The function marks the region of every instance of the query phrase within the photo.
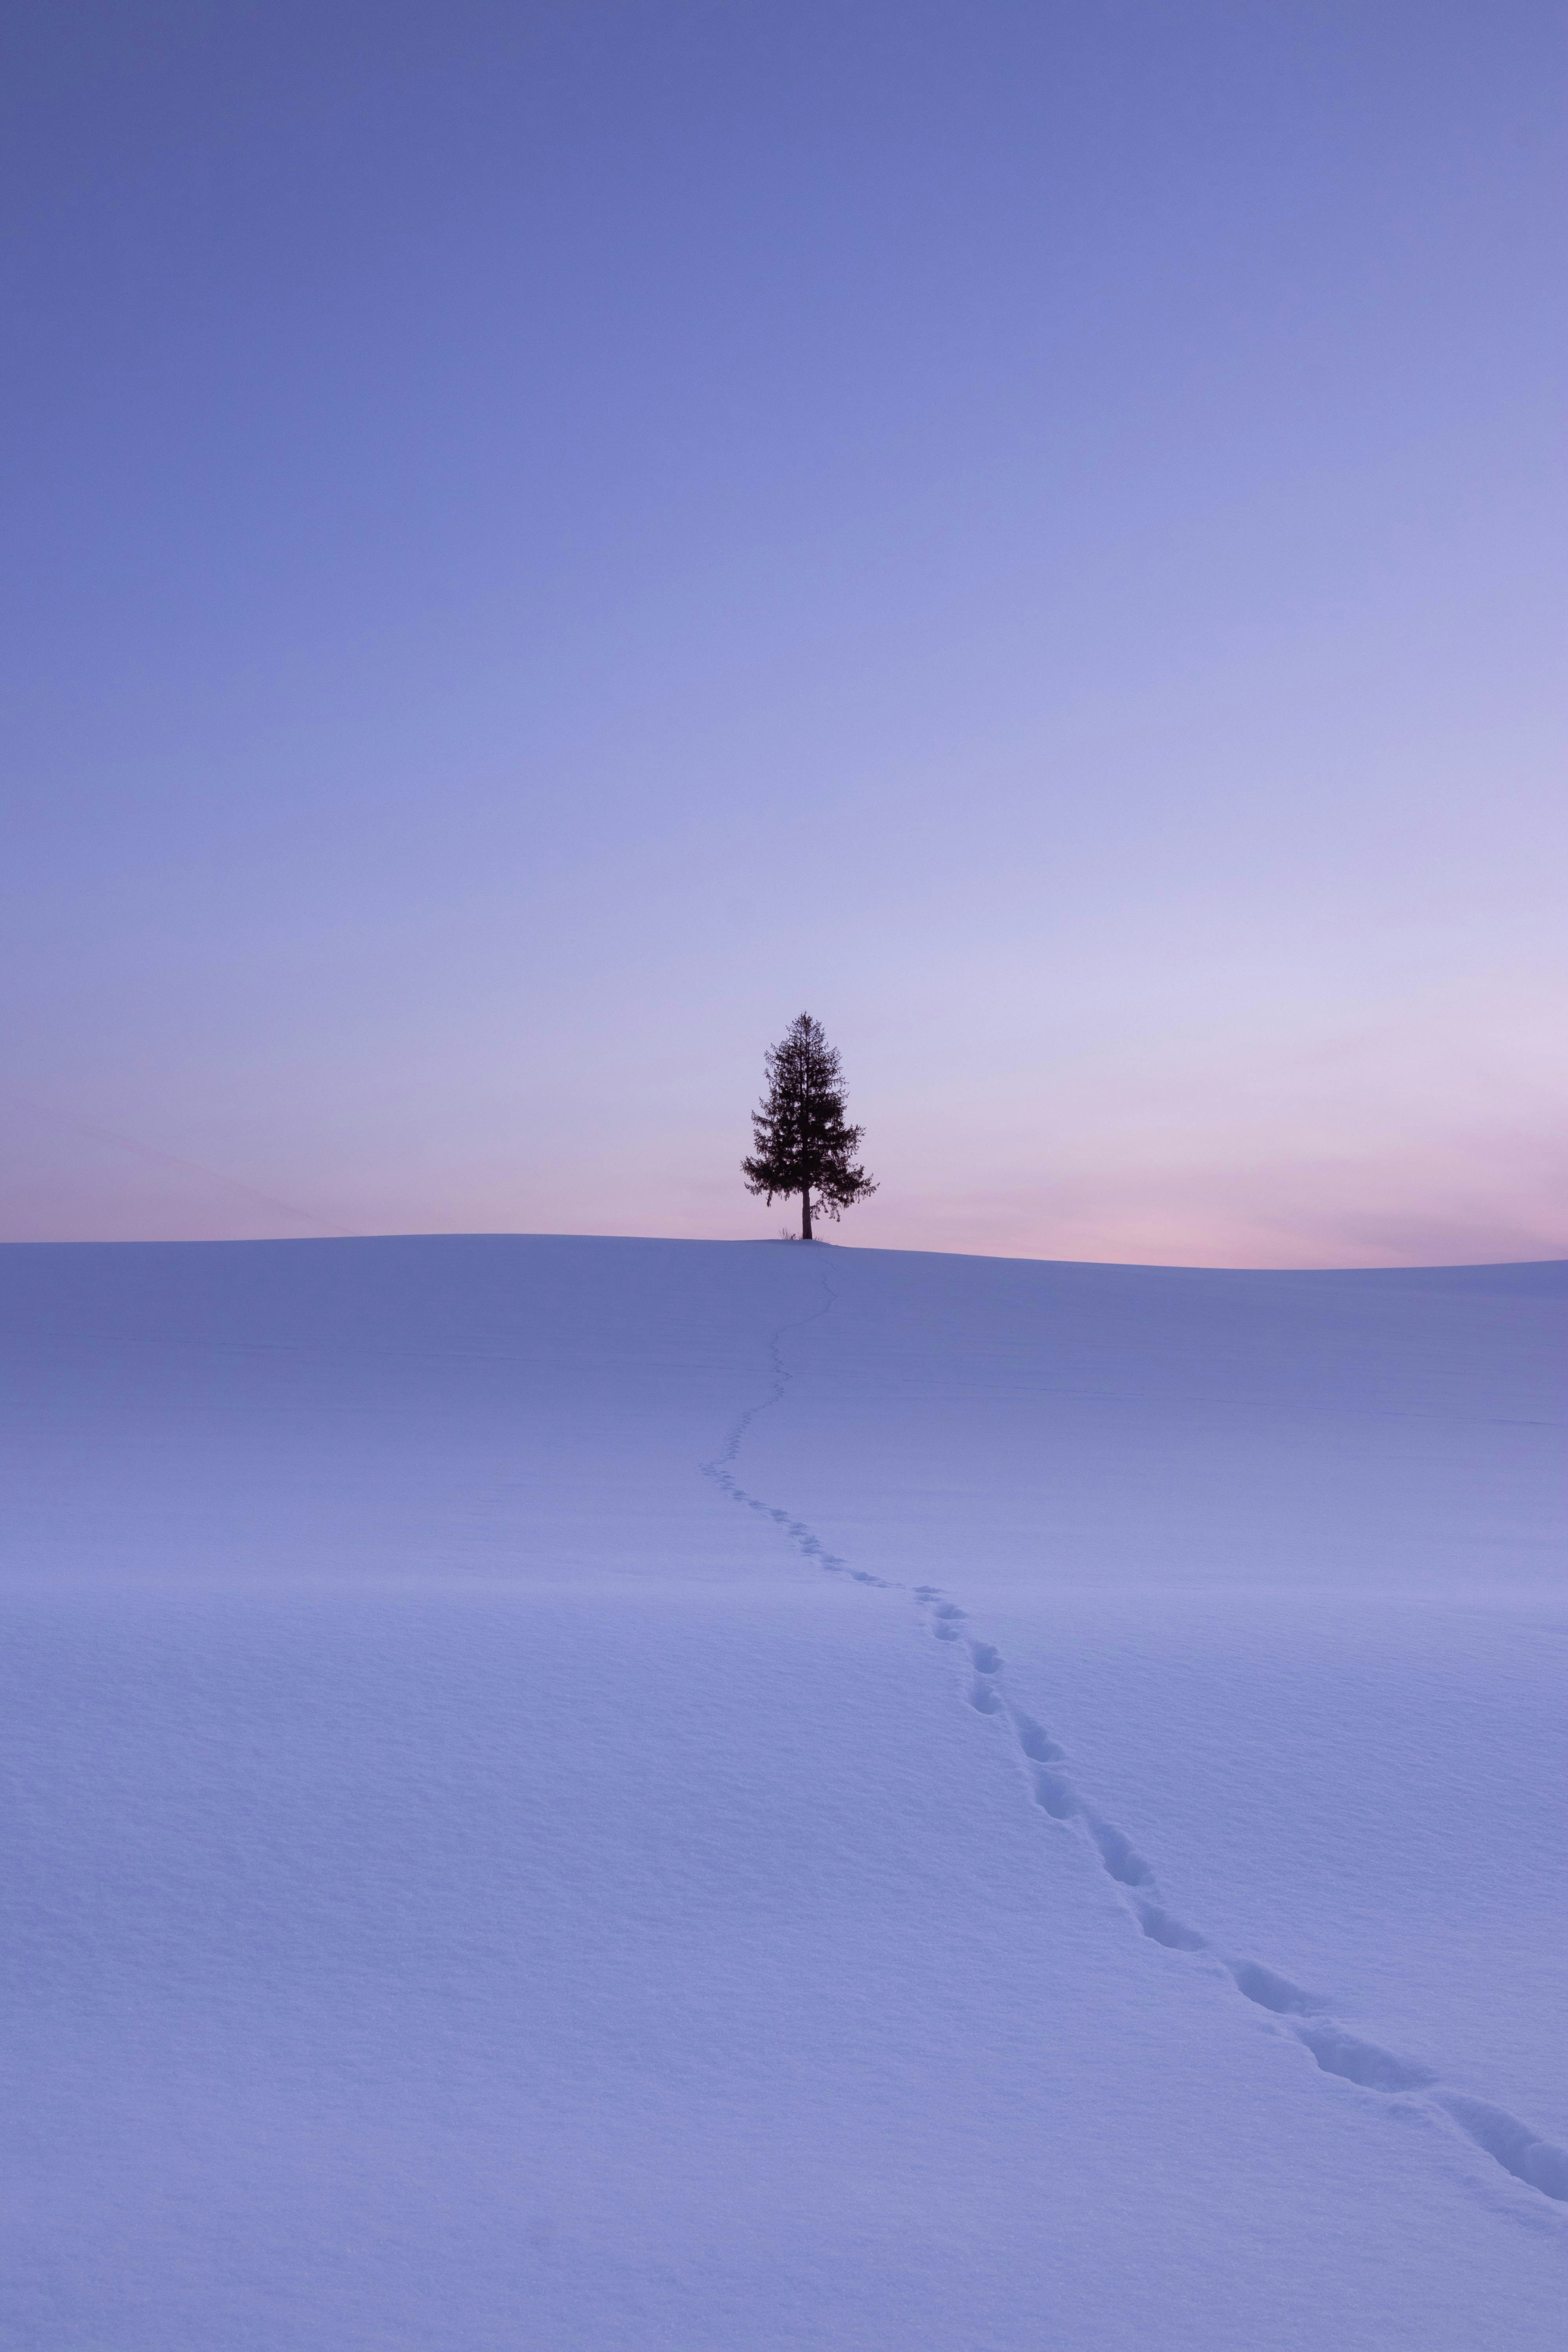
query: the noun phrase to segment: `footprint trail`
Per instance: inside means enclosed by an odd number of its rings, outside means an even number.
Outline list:
[[[733,1470],[745,1438],[757,1418],[783,1402],[793,1377],[782,1349],[785,1336],[827,1316],[837,1295],[823,1273],[823,1306],[775,1329],[768,1343],[773,1383],[768,1394],[737,1418],[720,1454],[701,1470],[737,1504],[772,1520],[808,1562],[867,1586],[911,1593],[936,1640],[952,1646],[967,1668],[963,1696],[973,1712],[996,1720],[1016,1752],[1036,1804],[1061,1831],[1083,1838],[1119,1892],[1142,1937],[1169,1952],[1198,1958],[1208,1974],[1220,1968],[1245,2000],[1276,2018],[1321,2070],[1379,2098],[1402,2100],[1442,2116],[1519,2182],[1552,2200],[1568,2204],[1568,2150],[1542,2138],[1509,2112],[1444,2085],[1435,2071],[1356,2037],[1329,2014],[1331,2004],[1255,1959],[1226,1956],[1197,1929],[1176,1916],[1160,1898],[1154,1870],[1124,1833],[1086,1801],[1067,1769],[1068,1757],[1042,1725],[1014,1705],[1004,1687],[1004,1661],[994,1644],[970,1634],[968,1613],[929,1582],[911,1587],[858,1569],[825,1547],[807,1522],[743,1488]]]
[[[738,1504],[773,1520],[808,1560],[826,1570],[847,1575],[855,1582],[887,1590],[889,1580],[850,1567],[848,1563],[826,1549],[806,1523],[746,1490],[734,1475],[733,1465],[745,1436],[758,1417],[782,1402],[792,1377],[782,1352],[782,1342],[788,1332],[801,1329],[829,1313],[837,1294],[823,1275],[824,1304],[808,1314],[777,1328],[769,1338],[769,1349],[773,1382],[769,1394],[738,1416],[720,1454],[710,1463],[701,1465],[703,1474]]]

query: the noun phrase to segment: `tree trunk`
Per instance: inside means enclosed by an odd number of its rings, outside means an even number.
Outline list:
[[[810,1191],[808,1187],[802,1192],[802,1222],[801,1239],[805,1242],[813,1239]]]

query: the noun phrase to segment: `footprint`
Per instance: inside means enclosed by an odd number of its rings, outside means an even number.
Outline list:
[[[1152,1874],[1149,1866],[1137,1853],[1124,1835],[1111,1825],[1086,1812],[1085,1819],[1108,1873],[1121,1884],[1134,1888],[1152,1885]]]
[[[1231,1966],[1230,1974],[1244,1997],[1278,2015],[1310,2015],[1321,2011],[1325,2004],[1300,1990],[1290,1981],[1254,1961],[1241,1961]]]
[[[977,1675],[993,1675],[1000,1672],[1003,1662],[998,1652],[993,1645],[984,1643],[971,1643],[970,1647],[972,1659]]]
[[[1042,1727],[1026,1716],[1016,1715],[1014,1720],[1023,1753],[1033,1761],[1046,1763],[1062,1760],[1064,1751],[1047,1737]]]
[[[1079,1811],[1079,1801],[1069,1782],[1058,1773],[1042,1769],[1035,1774],[1036,1801],[1055,1820],[1065,1822],[1073,1818]]]
[[[994,1685],[977,1675],[969,1694],[969,1703],[978,1711],[990,1716],[1001,1712],[1001,1702]]]
[[[1208,1948],[1206,1939],[1152,1903],[1138,1902],[1134,1907],[1144,1934],[1165,1948],[1175,1950],[1195,1951]]]
[[[1436,2100],[1477,2145],[1518,2179],[1559,2201],[1568,2201],[1568,2150],[1541,2138],[1515,2117],[1491,2105],[1457,2094],[1441,2094]]]
[[[1363,2042],[1330,2024],[1318,2027],[1297,2029],[1300,2037],[1321,2070],[1368,2089],[1389,2093],[1427,2088],[1438,2079],[1430,2070],[1400,2059],[1375,2045]]]

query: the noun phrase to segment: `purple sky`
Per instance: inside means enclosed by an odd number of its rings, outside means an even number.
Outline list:
[[[5,825],[0,1236],[21,1239],[483,1228],[765,1236],[783,1224],[738,1180],[764,1045],[805,1006],[842,1047],[879,1194],[839,1229],[859,1244],[1194,1263],[1306,1265],[1555,1255],[1568,1252],[1568,793],[1563,787],[1563,11],[1554,5],[61,5],[12,22],[4,86]]]

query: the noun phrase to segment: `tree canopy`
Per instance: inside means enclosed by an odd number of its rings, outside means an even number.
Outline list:
[[[804,1012],[765,1056],[768,1090],[752,1116],[754,1151],[741,1163],[747,1188],[752,1194],[802,1196],[802,1240],[813,1239],[813,1214],[826,1214],[837,1222],[842,1210],[875,1192],[878,1187],[855,1159],[864,1130],[848,1123],[839,1054],[828,1045],[822,1024]]]

